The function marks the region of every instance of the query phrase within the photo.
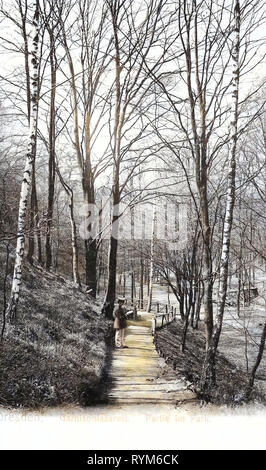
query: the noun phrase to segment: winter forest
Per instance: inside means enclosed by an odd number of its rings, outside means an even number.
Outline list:
[[[0,406],[34,408],[67,404],[90,405],[120,403],[130,404],[193,401],[234,406],[249,402],[265,404],[266,385],[265,350],[266,323],[265,162],[266,148],[265,1],[257,0],[0,0],[0,7],[0,304]],[[120,310],[127,314],[125,344],[118,345],[113,316]]]

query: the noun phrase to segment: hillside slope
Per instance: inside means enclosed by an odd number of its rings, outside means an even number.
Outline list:
[[[4,406],[19,407],[33,407],[52,406],[69,403],[79,403],[83,405],[87,405],[103,401],[105,397],[103,381],[108,360],[109,343],[112,337],[110,323],[104,320],[100,312],[100,304],[88,298],[86,294],[76,289],[72,282],[42,270],[30,266],[25,263],[23,274],[23,281],[17,319],[14,324],[7,324],[4,338],[0,343],[0,404]],[[0,272],[0,308],[3,313],[3,272]],[[11,272],[8,279],[8,295],[11,278]]]
[[[155,344],[157,351],[176,372],[193,384],[193,389],[199,392],[199,385],[205,354],[205,340],[202,323],[200,326],[201,331],[197,330],[189,329],[187,333],[186,346],[185,353],[181,352],[181,347],[183,326],[182,321],[178,320],[157,331],[155,337]],[[208,396],[199,394],[204,399],[221,405],[236,405],[243,402],[247,385],[247,374],[245,370],[232,361],[232,354],[230,354],[230,348],[234,351],[235,344],[228,346],[227,355],[219,350],[217,354],[216,363],[216,374],[217,386],[213,388]],[[265,384],[264,380],[258,382],[258,376],[252,393],[252,400],[261,403],[266,404]],[[263,369],[263,363],[260,368]]]

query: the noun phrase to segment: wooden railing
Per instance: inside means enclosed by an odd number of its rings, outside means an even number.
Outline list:
[[[166,304],[168,305],[160,305],[158,302],[156,305],[156,312],[154,312],[152,322],[152,335],[154,335],[156,330],[156,329],[161,328],[166,325],[170,323],[176,319],[177,312],[177,308],[173,306]]]
[[[156,330],[165,326],[175,320],[177,315],[177,309],[175,306],[167,304],[161,304],[157,303],[152,303],[151,310],[153,314],[152,321],[152,335],[154,335]],[[137,319],[137,312],[139,309],[139,303],[133,303],[129,300],[126,299],[125,306],[127,310],[133,310],[132,314],[130,314],[128,318]]]

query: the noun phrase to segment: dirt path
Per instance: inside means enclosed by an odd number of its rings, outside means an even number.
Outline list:
[[[138,320],[131,321],[127,330],[126,344],[128,348],[115,350],[111,366],[110,377],[113,385],[109,393],[109,401],[112,403],[133,403],[137,404],[148,403],[175,403],[179,401],[190,401],[196,398],[195,394],[190,390],[185,382],[177,377],[159,356],[155,348],[151,331],[151,315],[143,312],[138,312]]]

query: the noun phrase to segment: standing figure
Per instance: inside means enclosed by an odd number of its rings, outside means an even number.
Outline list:
[[[127,312],[124,306],[125,299],[119,296],[118,301],[118,305],[114,312],[114,319],[115,317],[114,326],[115,330],[116,328],[115,340],[115,344],[117,348],[126,348],[128,347],[124,345],[125,337],[125,331],[127,327],[127,315],[131,312]]]

